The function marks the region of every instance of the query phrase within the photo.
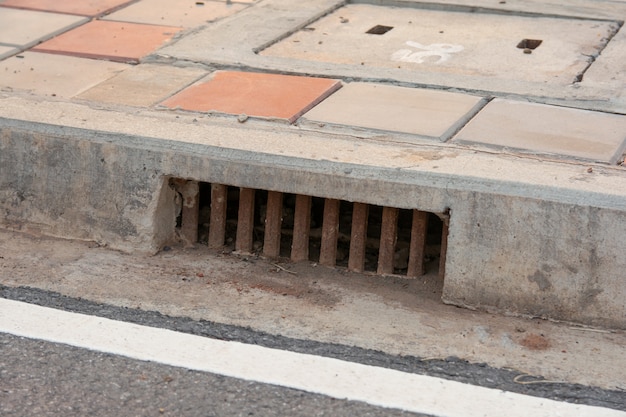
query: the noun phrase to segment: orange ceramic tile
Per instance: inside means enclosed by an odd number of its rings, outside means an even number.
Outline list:
[[[181,29],[173,27],[96,20],[65,33],[39,45],[32,49],[36,51],[91,58],[105,59],[113,61],[130,63],[139,61],[139,59],[157,49],[174,36]]]
[[[2,6],[44,11],[54,12],[87,16],[97,16],[130,2],[130,0],[5,0],[0,2]]]
[[[281,119],[285,119],[292,123],[302,114],[314,106],[341,86],[339,81],[330,79],[244,72],[219,71],[210,80],[190,87],[162,103],[166,107],[197,111],[214,111],[231,114],[245,114],[249,116]]]

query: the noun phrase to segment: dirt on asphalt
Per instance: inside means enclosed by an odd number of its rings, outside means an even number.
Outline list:
[[[207,250],[206,245],[193,248],[173,247],[154,256],[124,254],[87,242],[71,241],[4,230],[0,230],[0,284],[14,287],[34,287],[110,305],[156,311],[171,316],[186,317],[242,326],[278,335],[378,350],[395,355],[411,355],[423,358],[446,358],[452,356],[501,368],[510,368],[555,382],[576,383],[608,389],[626,390],[623,372],[626,367],[626,331],[595,329],[535,319],[502,316],[444,305],[440,300],[442,284],[434,270],[417,280],[394,276],[383,277],[324,267],[309,262],[293,264],[285,260],[269,260],[253,255],[246,256]]]

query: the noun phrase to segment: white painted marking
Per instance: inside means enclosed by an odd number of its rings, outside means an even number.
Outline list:
[[[427,45],[423,45],[417,42],[411,41],[407,41],[406,44],[411,47],[421,50],[416,52],[410,49],[402,49],[395,52],[391,55],[391,60],[396,61],[418,63],[422,63],[426,62],[426,59],[432,57],[439,57],[434,63],[437,64],[443,63],[451,58],[453,53],[457,53],[465,49],[462,45],[449,44],[439,43]]]
[[[626,413],[609,409],[561,402],[475,386],[447,380],[333,359],[239,343],[222,341],[161,329],[53,309],[0,298],[0,331],[24,337],[49,341],[132,358],[292,388],[342,399],[356,400],[378,406],[398,409],[444,417],[544,417],[572,417],[576,416],[595,417],[626,417]]]

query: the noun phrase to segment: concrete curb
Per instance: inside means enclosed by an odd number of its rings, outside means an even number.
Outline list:
[[[150,115],[151,129],[139,135],[143,117],[133,116],[138,122],[125,127],[126,132],[82,129],[7,119],[0,120],[0,197],[4,228],[35,229],[50,235],[96,240],[123,251],[154,252],[174,238],[176,216],[173,191],[167,185],[171,177],[362,202],[385,206],[451,213],[443,298],[448,304],[620,328],[626,327],[623,278],[626,262],[623,256],[623,237],[626,233],[626,179],[621,168],[596,166],[588,174],[587,165],[497,157],[466,149],[446,147],[440,159],[430,160],[431,148],[411,145],[411,151],[386,166],[375,163],[378,156],[398,149],[374,143],[363,143],[368,158],[353,158],[353,164],[331,159],[337,149],[310,149],[301,156],[279,154],[288,141],[318,141],[325,146],[319,134],[286,127],[267,132],[257,129],[248,130],[219,123],[191,125],[181,121],[173,124],[159,115]],[[231,134],[240,137],[238,149],[191,142],[194,134],[215,140]],[[173,140],[168,129],[176,126],[181,129],[175,135],[184,134],[190,141]],[[244,146],[254,144],[260,138],[266,152]],[[102,112],[85,108],[82,116]],[[346,144],[333,140],[338,148]]]

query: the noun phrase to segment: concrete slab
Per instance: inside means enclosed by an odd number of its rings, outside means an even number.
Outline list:
[[[3,59],[16,53],[20,50],[16,48],[11,46],[1,46],[0,44],[0,59]]]
[[[17,56],[6,59],[0,63],[0,90],[25,90],[40,95],[44,95],[69,98],[113,76],[117,73],[126,69],[128,65],[118,63],[65,56],[39,53],[27,51]]]
[[[0,42],[25,48],[35,44],[43,39],[46,39],[68,30],[87,21],[85,18],[69,15],[26,10],[22,10],[0,7]]]
[[[186,89],[162,103],[164,106],[202,112],[212,111],[237,115],[244,114],[248,116],[277,119],[284,119],[292,123],[302,114],[342,86],[338,80],[307,77],[301,77],[273,74],[227,71],[218,71],[207,80]]]
[[[600,22],[591,20],[517,16],[482,13],[470,13],[358,4],[348,4],[266,49],[260,55],[346,64],[393,68],[471,75],[477,74],[501,78],[563,84],[571,84],[589,65],[591,56],[597,55],[620,25],[616,22]]]
[[[304,115],[305,120],[310,121],[351,126],[417,135],[444,141],[457,131],[482,104],[482,98],[477,96],[432,90],[407,88],[369,83],[349,83]]]
[[[584,85],[594,85],[608,88],[623,92],[626,81],[626,32],[623,28],[615,36],[594,62],[585,73],[581,83]]]
[[[150,106],[166,98],[207,74],[205,70],[194,68],[182,68],[149,64],[141,64],[128,68],[107,80],[80,94],[77,98],[100,102],[145,107]]]
[[[494,2],[490,0],[437,0],[437,8],[444,10],[464,10],[470,12],[486,12],[504,14],[520,14],[533,16],[540,15],[545,15],[558,17],[606,20],[614,20],[616,16],[624,15],[626,3],[622,0],[602,0],[591,2],[587,0],[574,0],[547,2],[540,0],[525,0],[521,2],[502,1]],[[407,0],[400,3],[401,4],[426,7],[433,6],[433,2],[429,0]]]
[[[87,1],[57,0],[0,0],[0,5],[10,7],[68,14],[72,14],[86,16],[97,16],[130,2],[132,0],[91,0]]]
[[[113,61],[132,63],[138,62],[141,58],[168,42],[181,29],[173,27],[137,24],[133,23],[94,20],[82,26],[56,37],[33,48],[34,51],[76,56],[88,58],[105,59]]]
[[[565,155],[585,160],[615,164],[626,146],[626,116],[515,101],[496,99],[490,103],[454,137],[453,141],[459,143],[470,143],[524,151],[539,154]]]
[[[208,22],[228,16],[242,10],[247,5],[220,1],[203,1],[187,0],[177,1],[176,7],[172,7],[171,0],[142,0],[115,12],[105,17],[106,20],[125,21],[131,22],[182,27],[189,28],[202,25]]]

